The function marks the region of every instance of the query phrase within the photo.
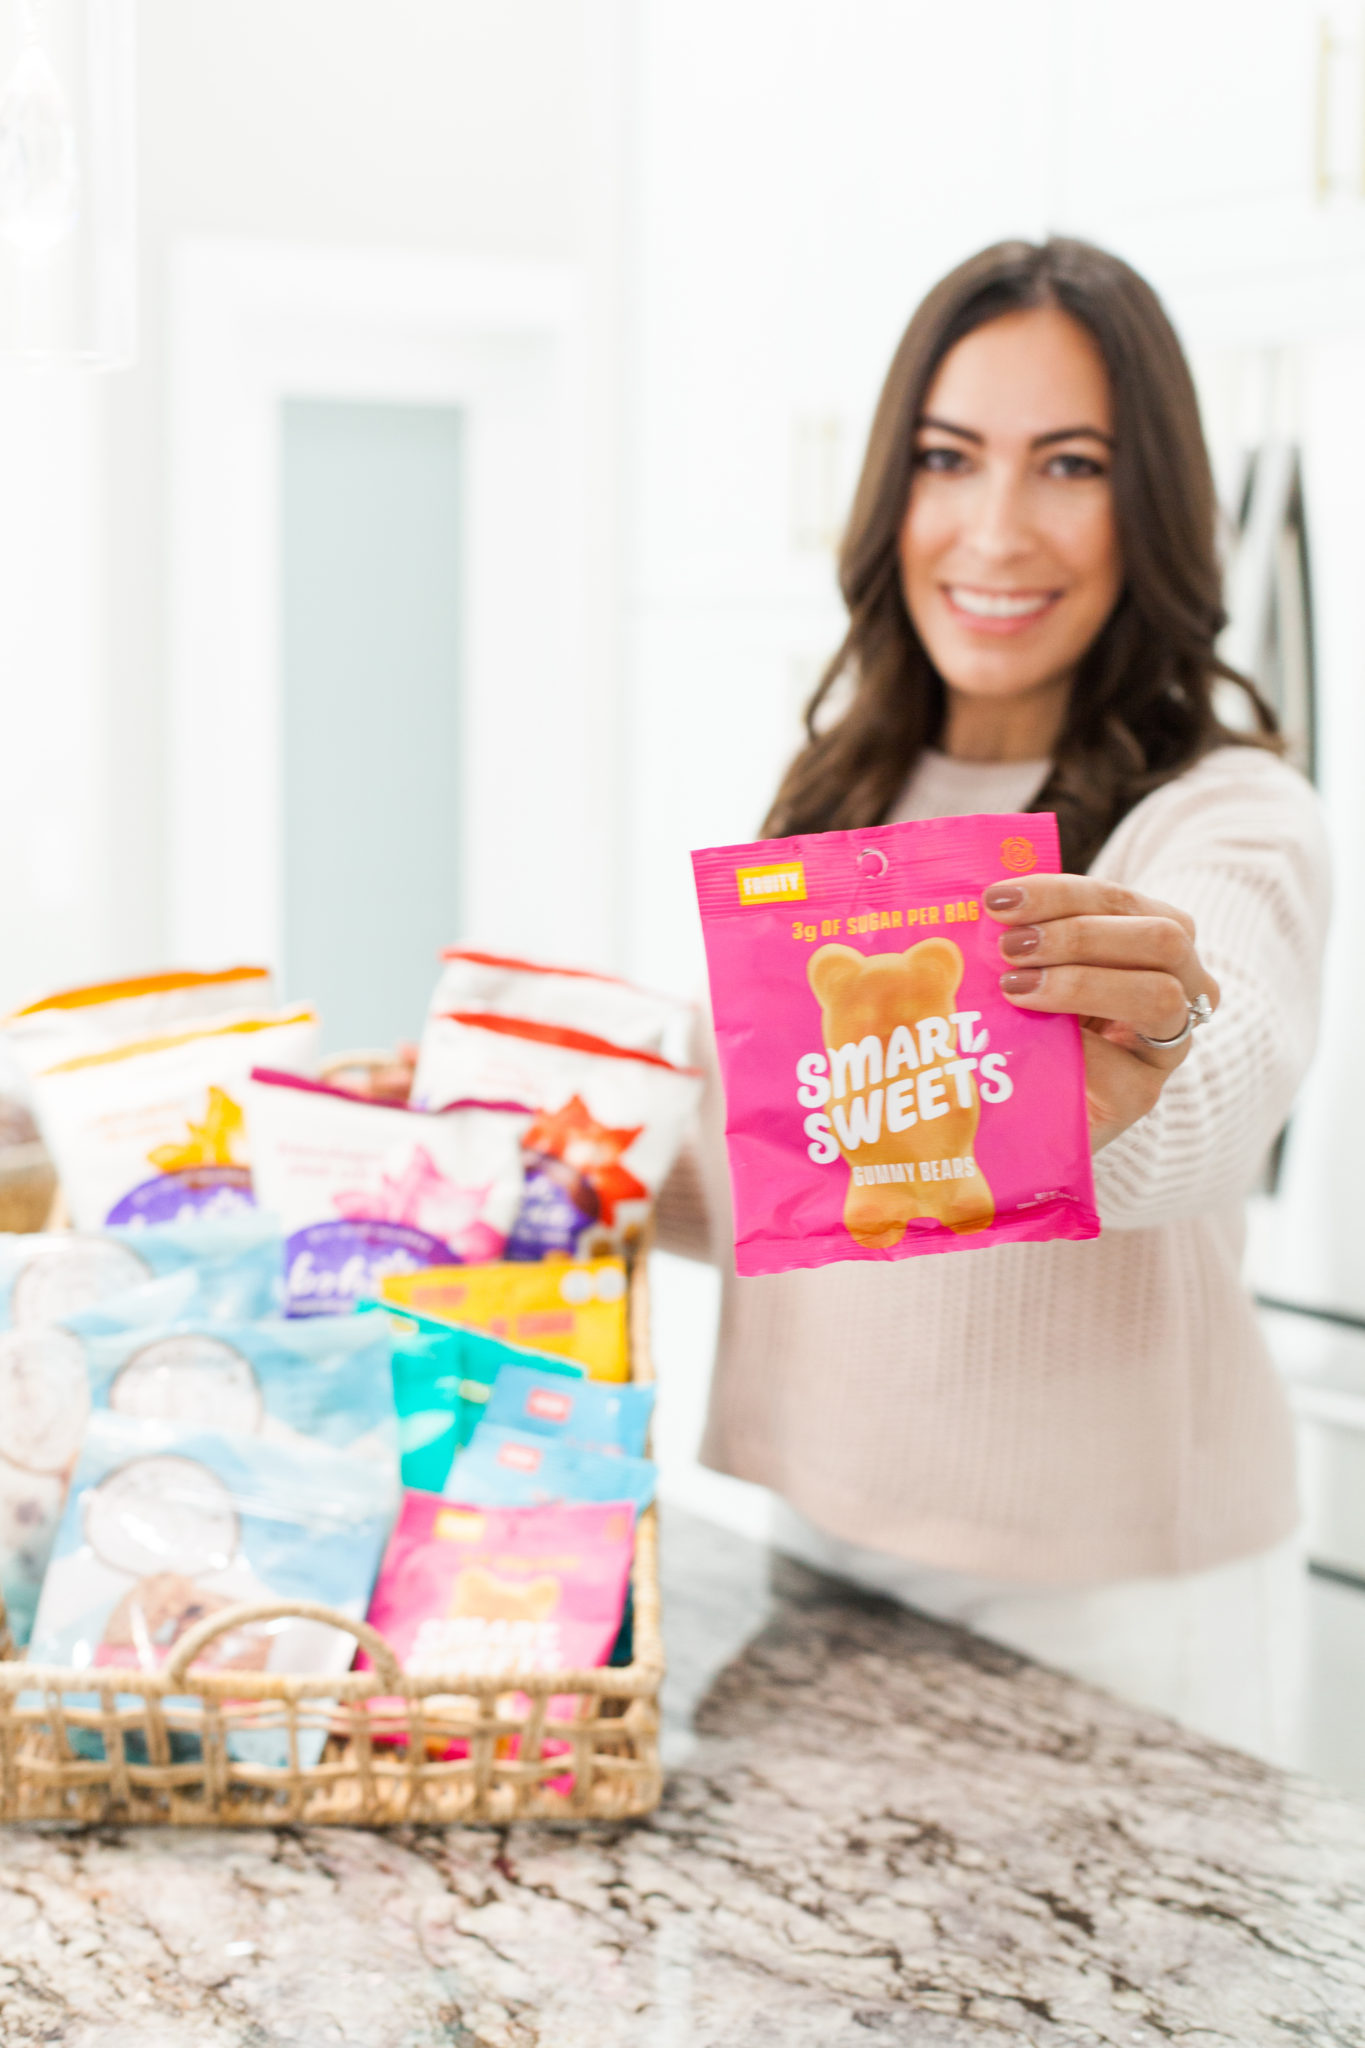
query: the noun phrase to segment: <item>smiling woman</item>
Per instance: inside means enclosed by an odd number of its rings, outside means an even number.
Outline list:
[[[952,350],[933,378],[914,436],[914,482],[899,541],[902,590],[914,628],[937,674],[951,680],[944,730],[945,749],[958,758],[1046,757],[1063,726],[1075,669],[1115,608],[1122,582],[1109,467],[1114,444],[1108,376],[1100,351],[1088,332],[1060,308],[1044,307],[1001,317],[969,335]]]
[[[1239,1272],[1243,1201],[1290,1106],[1314,1042],[1328,891],[1323,833],[1311,789],[1281,759],[1270,712],[1215,651],[1223,621],[1212,481],[1189,370],[1159,300],[1126,264],[1084,243],[1056,241],[988,249],[938,284],[912,319],[885,382],[840,559],[850,625],[808,712],[808,742],[789,769],[764,827],[765,837],[971,813],[1055,811],[1067,873],[1007,878],[984,891],[980,909],[999,926],[1000,990],[1021,1011],[1074,1013],[1081,1021],[1100,1239],[984,1247],[966,1257],[834,1266],[726,1282],[705,1455],[708,1463],[779,1493],[785,1542],[810,1557],[1258,1750],[1281,1751],[1292,1658],[1270,1621],[1296,1580],[1291,1426]],[[664,1193],[660,1243],[729,1263],[721,1107],[714,1090],[696,1159]],[[1245,691],[1261,729],[1251,737],[1222,726],[1213,696],[1221,680]]]
[[[807,711],[809,742],[789,768],[763,828],[769,836],[883,820],[927,746],[959,758],[1048,757],[1051,769],[1035,807],[1057,812],[1066,868],[1083,872],[1127,810],[1215,746],[1275,742],[1273,717],[1249,681],[1228,669],[1215,650],[1225,620],[1216,537],[1216,499],[1192,379],[1176,336],[1153,290],[1121,260],[1079,241],[1000,244],[967,261],[932,289],[911,320],[887,374],[841,551],[840,579],[850,626]],[[960,747],[951,727],[965,697],[1025,698],[1004,715],[1000,749],[973,717]],[[1009,609],[1025,601],[1027,625],[988,653],[983,629],[968,630],[968,611]],[[1218,680],[1231,682],[1251,700],[1259,737],[1225,728],[1213,707]],[[838,683],[854,685],[846,712],[831,724],[826,710]]]

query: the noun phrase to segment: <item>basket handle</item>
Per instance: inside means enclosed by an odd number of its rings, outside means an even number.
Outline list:
[[[316,1621],[350,1634],[366,1650],[382,1682],[392,1692],[401,1692],[404,1681],[400,1665],[385,1638],[367,1622],[350,1618],[319,1602],[281,1600],[239,1604],[216,1612],[195,1625],[177,1642],[163,1670],[168,1681],[176,1685],[185,1678],[191,1665],[211,1641],[222,1633],[256,1622],[285,1617]]]

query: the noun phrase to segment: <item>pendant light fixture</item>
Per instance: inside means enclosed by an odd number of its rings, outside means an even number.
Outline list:
[[[0,0],[0,356],[33,362],[115,369],[132,363],[136,352],[136,251],[134,105],[135,0]]]

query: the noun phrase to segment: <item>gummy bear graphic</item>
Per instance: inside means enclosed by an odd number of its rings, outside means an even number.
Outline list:
[[[965,963],[954,942],[936,936],[901,952],[866,956],[843,944],[823,945],[808,962],[808,980],[822,1008],[823,1042],[831,1057],[831,1120],[834,1137],[851,1170],[843,1221],[852,1238],[868,1249],[892,1249],[915,1219],[933,1220],[960,1234],[982,1229],[994,1220],[994,1198],[973,1157],[981,1104],[974,1080],[975,1059],[963,1058],[951,1020]]]

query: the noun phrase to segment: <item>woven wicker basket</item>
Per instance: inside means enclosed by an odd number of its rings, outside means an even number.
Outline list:
[[[415,1678],[402,1674],[386,1641],[371,1628],[311,1602],[240,1605],[214,1614],[185,1635],[160,1673],[85,1671],[33,1665],[14,1657],[6,1635],[0,1653],[0,1820],[248,1826],[295,1823],[367,1826],[625,1818],[649,1812],[661,1796],[657,1699],[663,1673],[655,1511],[639,1523],[633,1578],[633,1660],[629,1665],[518,1679],[516,1696],[504,1680],[453,1673]],[[214,1636],[246,1623],[285,1615],[328,1621],[363,1643],[375,1668],[338,1677],[207,1671],[186,1674]],[[646,1258],[638,1258],[630,1285],[633,1378],[652,1381]],[[241,1762],[228,1753],[234,1732],[284,1731],[290,1763],[281,1767]],[[299,1735],[320,1728],[328,1734],[320,1760],[309,1768],[299,1762]],[[94,1693],[99,1705],[79,1707],[66,1698]],[[443,1760],[455,1742],[467,1753]]]

